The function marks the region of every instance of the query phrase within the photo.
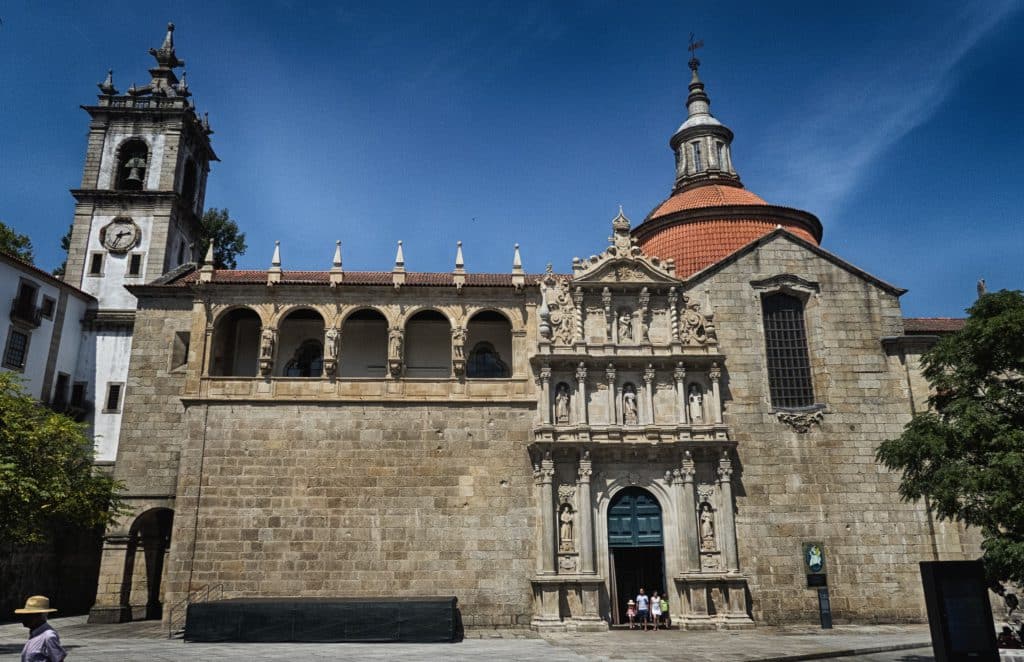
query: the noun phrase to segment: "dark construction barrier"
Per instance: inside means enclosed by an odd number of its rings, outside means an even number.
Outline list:
[[[456,597],[374,598],[243,598],[194,603],[187,608],[184,639],[193,642],[407,642],[426,643],[461,641],[464,634]]]

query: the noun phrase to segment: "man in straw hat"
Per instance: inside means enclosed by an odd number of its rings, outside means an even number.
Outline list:
[[[20,616],[24,626],[30,630],[29,638],[22,650],[21,657],[21,662],[62,662],[66,656],[66,651],[60,644],[59,634],[47,623],[47,614],[53,613],[58,610],[50,608],[50,603],[48,598],[44,596],[32,596],[27,599],[24,608],[16,609],[14,613]]]

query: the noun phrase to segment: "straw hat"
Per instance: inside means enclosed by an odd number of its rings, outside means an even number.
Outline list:
[[[635,605],[634,599],[633,601],[632,599],[627,602],[627,605]]]
[[[50,607],[50,602],[48,597],[38,595],[27,598],[24,608],[14,610],[14,614],[25,614],[52,613],[58,611]]]

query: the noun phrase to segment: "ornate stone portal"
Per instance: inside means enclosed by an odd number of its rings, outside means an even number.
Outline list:
[[[720,385],[725,357],[720,354],[708,295],[684,292],[684,283],[675,277],[674,265],[643,254],[630,237],[628,220],[621,213],[613,222],[613,236],[605,252],[586,261],[574,258],[572,280],[550,272],[542,278],[538,352],[532,359],[539,386],[539,413],[532,443],[543,536],[533,588],[535,609],[532,627],[543,630],[604,629],[615,609],[605,521],[610,500],[624,485],[645,488],[660,504],[664,526],[664,564],[673,620],[687,628],[752,627],[746,577],[739,572],[732,489],[734,444],[722,419]]]

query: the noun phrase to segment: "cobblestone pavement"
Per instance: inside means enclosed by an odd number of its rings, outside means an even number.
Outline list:
[[[86,625],[84,616],[52,619],[69,651],[69,662],[113,662],[144,659],[148,662],[175,662],[187,660],[294,660],[297,654],[308,660],[414,661],[431,660],[486,662],[509,660],[528,662],[598,662],[612,660],[656,661],[679,660],[705,661],[762,660],[801,656],[831,656],[844,651],[859,651],[859,655],[850,658],[875,662],[922,662],[933,659],[926,626],[838,626],[830,632],[811,627],[758,628],[754,630],[727,632],[649,632],[618,630],[605,633],[558,633],[541,638],[528,631],[500,630],[469,630],[464,642],[453,644],[198,644],[166,639],[166,632],[156,622],[115,625]],[[21,624],[4,624],[0,626],[0,661],[17,660],[26,634]],[[901,647],[885,653],[878,649]]]

